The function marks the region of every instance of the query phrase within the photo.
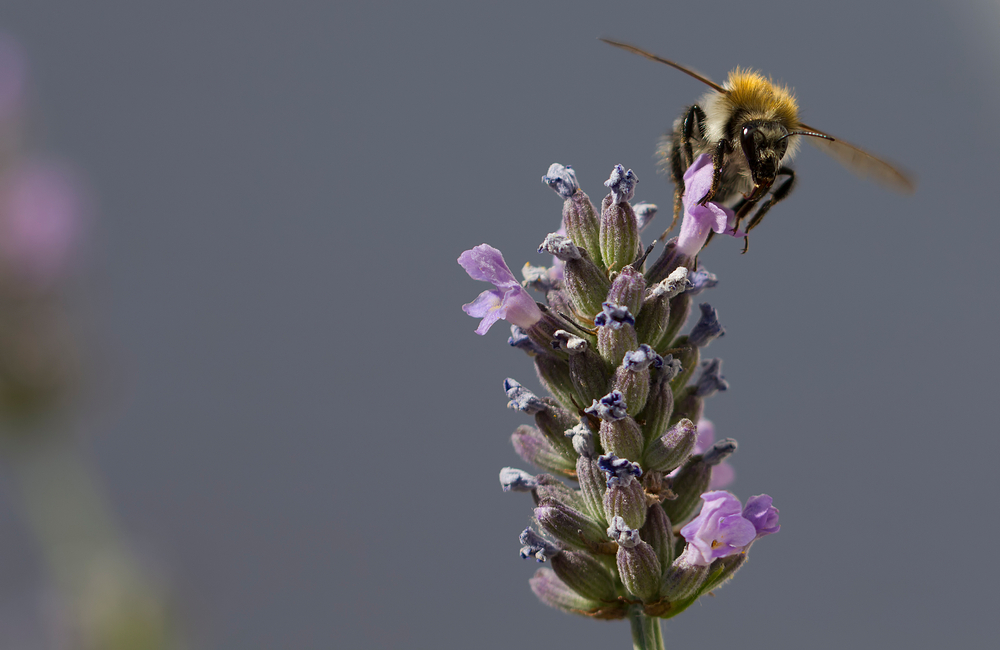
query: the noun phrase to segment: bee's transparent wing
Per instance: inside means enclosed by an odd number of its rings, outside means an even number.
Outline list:
[[[912,193],[915,189],[915,183],[911,176],[885,161],[880,159],[857,147],[814,128],[804,125],[800,125],[803,130],[817,133],[826,137],[808,137],[809,142],[814,146],[825,152],[854,174],[865,178],[869,178],[890,189],[903,193]]]

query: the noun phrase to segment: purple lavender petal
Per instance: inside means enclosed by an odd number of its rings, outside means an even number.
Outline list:
[[[463,252],[458,259],[459,263],[473,279],[490,282],[498,288],[506,289],[519,283],[505,262],[501,252],[497,249],[487,244],[482,244]]]
[[[779,518],[779,511],[772,506],[772,499],[769,495],[764,494],[750,497],[741,515],[753,524],[756,530],[756,537],[759,538],[780,531]]]
[[[738,553],[756,537],[756,530],[753,524],[742,516],[740,500],[730,493],[723,491],[712,491],[701,495],[704,503],[700,514],[681,529],[681,534],[696,553],[691,553],[695,564],[706,565],[718,558]]]
[[[690,257],[696,255],[704,245],[710,230],[718,233],[741,237],[746,235],[741,231],[734,231],[735,213],[731,210],[711,201],[702,206],[698,204],[709,192],[712,184],[713,168],[710,155],[701,154],[684,174],[685,191],[682,200],[684,207],[684,214],[677,242],[677,251]]]
[[[501,252],[485,243],[463,253],[457,260],[473,279],[488,281],[495,285],[495,289],[485,291],[478,296],[476,300],[463,306],[463,310],[471,316],[483,319],[476,330],[477,334],[484,335],[497,320],[503,319],[526,330],[543,317],[541,311],[526,290],[522,288],[505,263]]]

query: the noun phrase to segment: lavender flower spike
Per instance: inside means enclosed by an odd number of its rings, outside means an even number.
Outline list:
[[[681,529],[681,534],[688,543],[687,555],[689,560],[696,565],[706,566],[716,559],[738,553],[757,537],[756,525],[741,515],[742,507],[738,498],[726,491],[712,491],[702,495],[703,505],[701,513]]]
[[[690,258],[694,258],[705,244],[710,230],[720,234],[725,234],[741,238],[747,234],[740,231],[734,231],[735,213],[719,204],[709,201],[702,206],[701,202],[711,189],[713,172],[711,156],[703,154],[696,158],[684,175],[684,194],[682,198],[684,214],[676,246],[677,252]]]
[[[483,319],[475,332],[483,336],[497,320],[503,319],[526,330],[542,318],[542,313],[535,302],[517,280],[506,264],[500,251],[486,244],[482,244],[462,253],[458,259],[459,263],[473,279],[491,282],[496,288],[485,291],[471,303],[463,305],[463,310],[471,316]]]

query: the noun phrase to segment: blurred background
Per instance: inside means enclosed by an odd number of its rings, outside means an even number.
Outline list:
[[[738,439],[733,490],[741,498],[767,491],[781,511],[782,532],[757,545],[736,580],[663,627],[667,646],[775,648],[990,646],[998,634],[991,541],[997,534],[997,343],[991,335],[1000,313],[996,283],[1000,223],[993,200],[1000,135],[1000,7],[994,2],[852,0],[812,4],[778,1],[480,3],[179,1],[171,2],[7,0],[0,9],[0,589],[0,648],[392,648],[629,647],[628,624],[573,618],[541,605],[527,588],[536,564],[518,559],[518,536],[532,513],[528,495],[501,493],[496,474],[505,464],[522,467],[508,436],[526,417],[505,408],[504,377],[539,388],[529,359],[507,345],[502,325],[480,338],[460,306],[485,290],[454,262],[461,251],[488,241],[515,267],[548,260],[534,249],[559,223],[560,200],[539,179],[553,161],[573,165],[583,188],[597,201],[614,163],[635,170],[637,197],[669,211],[672,190],[654,158],[655,141],[706,88],[679,73],[599,43],[598,36],[620,39],[694,67],[720,82],[735,65],[756,67],[795,88],[805,121],[903,165],[919,179],[915,196],[898,196],[850,174],[809,146],[796,159],[799,187],[753,234],[748,255],[739,255],[741,242],[716,240],[701,258],[721,283],[707,295],[728,331],[707,353],[722,357],[730,389],[706,404],[718,436]]]

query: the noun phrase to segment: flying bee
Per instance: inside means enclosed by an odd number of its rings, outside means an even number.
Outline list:
[[[857,175],[868,177],[893,190],[908,193],[914,191],[914,183],[908,176],[888,163],[850,144],[804,124],[799,120],[797,103],[791,91],[754,71],[737,69],[731,72],[725,84],[719,85],[693,70],[630,45],[605,39],[599,39],[609,44],[672,67],[713,88],[698,103],[688,107],[674,125],[673,130],[660,149],[675,184],[673,221],[664,236],[673,228],[683,211],[684,173],[699,154],[712,155],[713,177],[711,190],[700,202],[714,201],[729,205],[736,213],[734,231],[739,230],[741,222],[749,217],[744,232],[752,231],[773,206],[788,196],[795,182],[795,172],[785,164],[796,154],[800,137],[804,137]]]

